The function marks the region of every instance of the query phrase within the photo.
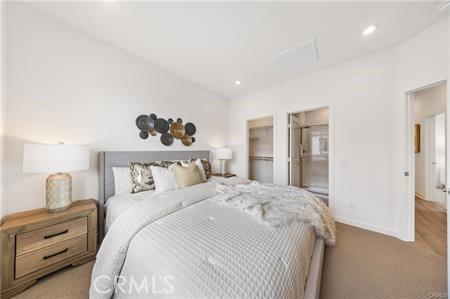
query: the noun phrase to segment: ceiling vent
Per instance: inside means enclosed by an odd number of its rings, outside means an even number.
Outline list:
[[[280,70],[290,72],[306,66],[318,61],[318,55],[317,51],[316,40],[312,38],[312,40],[285,51],[272,57],[280,69]]]
[[[448,7],[450,6],[450,1],[444,1],[439,5],[438,10],[443,11]]]

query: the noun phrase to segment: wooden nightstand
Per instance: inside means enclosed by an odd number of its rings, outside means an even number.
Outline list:
[[[230,173],[223,174],[217,173],[213,173],[210,175],[215,176],[227,178],[234,177],[237,175]]]
[[[95,258],[97,247],[97,209],[94,200],[74,201],[70,208],[62,212],[50,213],[45,209],[41,209],[15,214],[5,217],[1,229],[2,255],[2,298],[8,298],[20,292],[35,283],[37,279],[43,276],[69,265],[79,265]]]

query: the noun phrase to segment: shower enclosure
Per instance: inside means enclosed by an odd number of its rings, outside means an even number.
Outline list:
[[[317,110],[298,113],[289,115],[289,156],[288,160],[289,166],[289,184],[293,186],[297,186],[307,190],[313,193],[327,201],[329,189],[329,151],[328,108],[323,108]]]
[[[300,187],[301,187],[315,193],[328,196],[328,124],[321,125],[306,126],[301,128],[300,161],[301,165],[300,166],[301,171],[300,178]]]

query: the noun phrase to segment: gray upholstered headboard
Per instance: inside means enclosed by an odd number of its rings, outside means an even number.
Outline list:
[[[98,162],[99,174],[99,229],[100,239],[103,239],[104,227],[104,221],[105,215],[104,206],[109,198],[114,195],[114,180],[112,167],[128,166],[128,162],[147,162],[165,160],[182,160],[191,158],[210,159],[210,151],[108,151],[106,152],[99,152]]]

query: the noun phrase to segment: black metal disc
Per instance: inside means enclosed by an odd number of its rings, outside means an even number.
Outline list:
[[[167,133],[169,129],[169,124],[165,119],[159,118],[155,121],[155,126],[154,126],[156,131],[161,134]]]
[[[177,121],[178,123],[182,123],[182,119],[181,118],[177,118]]]
[[[142,131],[148,131],[153,129],[155,124],[153,119],[152,119],[147,115],[141,115],[136,118],[136,127]]]
[[[150,118],[154,120],[158,119],[157,118],[156,114],[152,114],[154,113],[150,114]]]
[[[162,143],[163,144],[167,146],[169,146],[173,144],[174,140],[173,136],[169,133],[165,133],[161,135],[160,139]]]
[[[196,131],[196,128],[194,124],[190,122],[189,122],[185,124],[185,133],[191,136],[195,135]]]
[[[146,139],[149,137],[149,133],[146,131],[141,131],[139,134],[140,138],[145,140]]]

